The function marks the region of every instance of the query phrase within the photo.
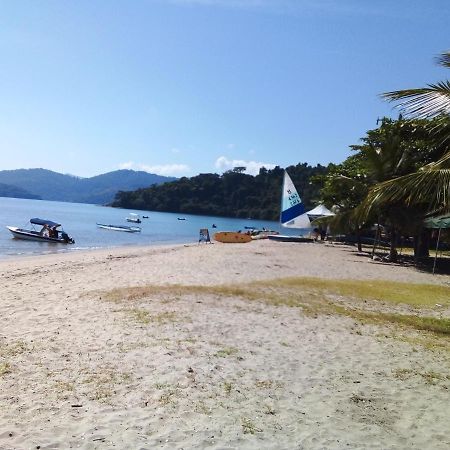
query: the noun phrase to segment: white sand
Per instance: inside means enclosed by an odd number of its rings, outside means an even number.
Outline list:
[[[377,279],[450,285],[449,277],[424,274],[412,268],[375,263],[348,247],[256,241],[248,244],[221,244],[117,249],[1,261],[0,336],[0,385],[0,449],[64,448],[103,449],[201,449],[322,449],[335,448],[432,449],[449,448],[450,378],[449,351],[428,348],[392,337],[393,327],[357,324],[353,319],[335,315],[313,317],[303,314],[301,309],[223,297],[207,292],[160,292],[133,300],[110,301],[107,292],[114,288],[156,285],[240,285],[244,282],[294,276],[305,276],[348,279]]]

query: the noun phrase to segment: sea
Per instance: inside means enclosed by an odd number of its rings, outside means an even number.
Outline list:
[[[208,228],[211,238],[216,231],[247,231],[249,227],[264,228],[286,234],[300,234],[298,230],[282,230],[278,222],[247,219],[242,219],[160,212],[131,210],[88,204],[36,200],[0,197],[0,258],[70,252],[74,251],[142,245],[143,246],[198,243],[200,229]],[[75,244],[69,245],[29,241],[14,238],[6,226],[13,226],[31,230],[30,218],[46,219],[62,224],[62,229],[75,240]],[[130,233],[107,230],[98,228],[97,223],[120,225],[136,225],[125,221],[130,213],[140,214],[142,220],[140,233]]]

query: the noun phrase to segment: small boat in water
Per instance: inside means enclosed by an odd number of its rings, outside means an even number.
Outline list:
[[[75,243],[74,239],[62,230],[57,229],[62,225],[50,220],[35,218],[31,218],[30,222],[32,226],[31,230],[10,226],[5,227],[13,234],[14,239],[15,238],[34,241],[54,243],[73,244]],[[35,229],[34,224],[43,227],[39,231]]]
[[[126,220],[129,222],[136,223],[141,223],[141,220],[139,215],[134,213],[130,213],[128,218],[127,216]]]
[[[114,231],[131,232],[129,233],[141,232],[141,228],[137,226],[116,225],[106,224],[96,223],[97,227],[100,228]]]

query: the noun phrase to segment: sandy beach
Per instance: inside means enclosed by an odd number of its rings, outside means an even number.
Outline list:
[[[449,425],[450,403],[450,349],[448,337],[389,323],[362,320],[362,312],[380,311],[387,315],[423,315],[450,318],[450,296],[437,298],[427,310],[405,305],[353,300],[351,295],[306,291],[278,281],[286,278],[331,280],[330,285],[340,280],[381,281],[430,285],[450,292],[450,276],[428,274],[411,267],[374,262],[351,247],[320,244],[281,243],[264,240],[243,244],[195,244],[164,247],[132,247],[0,260],[1,288],[0,373],[0,449],[192,449],[197,448],[220,449],[447,449],[450,445]]]

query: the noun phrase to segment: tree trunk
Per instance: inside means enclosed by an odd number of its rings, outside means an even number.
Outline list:
[[[397,234],[396,236],[396,231],[393,227],[391,230],[390,248],[389,259],[392,262],[397,262],[397,255],[396,244],[397,244],[396,240]]]
[[[414,241],[414,258],[416,262],[421,259],[429,257],[429,251],[430,239],[431,235],[430,230],[426,229],[422,229],[421,233],[417,236],[415,236]]]
[[[362,248],[361,235],[360,227],[357,227],[356,232],[357,244],[358,252],[362,252]]]

